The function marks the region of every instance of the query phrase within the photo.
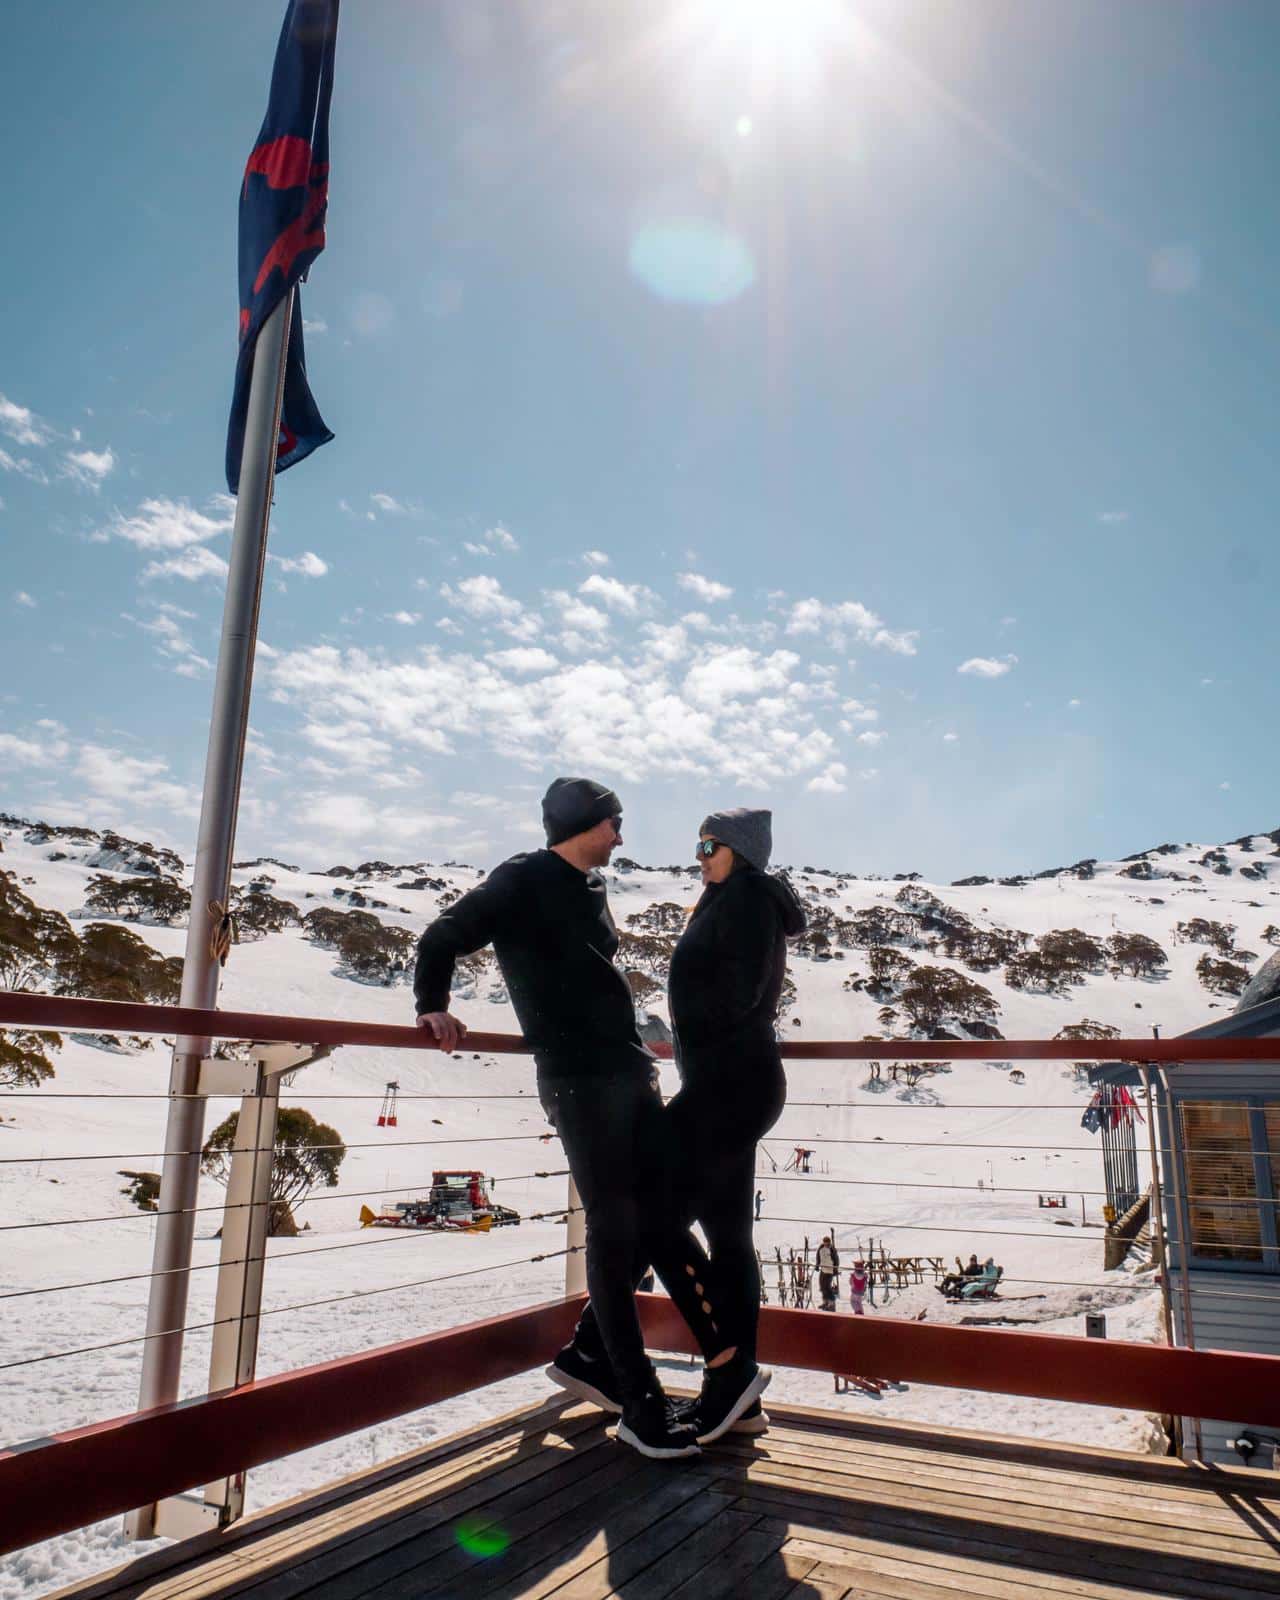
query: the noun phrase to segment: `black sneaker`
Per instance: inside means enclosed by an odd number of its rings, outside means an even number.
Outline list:
[[[699,1444],[710,1443],[726,1434],[759,1400],[760,1396],[771,1380],[771,1371],[746,1360],[736,1358],[720,1367],[704,1369],[702,1389],[697,1404],[696,1436]]]
[[[616,1431],[617,1438],[651,1459],[675,1459],[699,1455],[700,1451],[693,1428],[676,1421],[660,1388],[656,1386],[645,1391],[626,1405]]]
[[[758,1435],[767,1431],[770,1425],[770,1419],[757,1398],[729,1428],[729,1432],[742,1435]],[[698,1415],[698,1397],[672,1402],[673,1418],[678,1422],[695,1428],[695,1434],[701,1431]]]
[[[589,1358],[572,1342],[563,1348],[545,1370],[545,1375],[575,1397],[593,1404],[610,1413],[621,1414],[623,1407],[613,1368],[607,1357]]]

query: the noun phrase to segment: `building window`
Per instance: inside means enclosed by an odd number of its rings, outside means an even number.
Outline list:
[[[1276,1203],[1280,1195],[1280,1104],[1242,1100],[1213,1102],[1181,1101],[1182,1136],[1186,1159],[1186,1198],[1193,1258],[1198,1261],[1232,1263],[1247,1267],[1278,1270]]]

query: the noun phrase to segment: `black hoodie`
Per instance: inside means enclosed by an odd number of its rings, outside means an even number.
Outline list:
[[[746,867],[734,872],[725,882],[707,885],[673,954],[669,974],[669,1002],[677,1059],[686,1075],[691,1061],[709,1067],[729,1063],[724,1057],[761,1040],[771,1042],[786,969],[786,940],[804,931],[807,917],[788,880]]]

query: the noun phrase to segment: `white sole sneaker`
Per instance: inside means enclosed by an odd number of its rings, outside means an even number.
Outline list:
[[[761,1408],[756,1416],[750,1417],[742,1416],[732,1424],[730,1431],[737,1434],[748,1435],[758,1435],[768,1431],[770,1420],[768,1413]]]
[[[594,1405],[611,1414],[620,1415],[622,1411],[622,1406],[603,1392],[586,1381],[564,1371],[553,1363],[545,1369],[545,1376],[574,1397]]]
[[[650,1459],[679,1459],[700,1455],[699,1444],[692,1442],[685,1446],[667,1447],[650,1445],[639,1438],[624,1422],[620,1422],[615,1431],[616,1438]]]
[[[759,1367],[754,1377],[742,1390],[725,1416],[716,1426],[697,1435],[699,1445],[713,1442],[729,1432],[769,1385],[772,1376],[771,1369]]]

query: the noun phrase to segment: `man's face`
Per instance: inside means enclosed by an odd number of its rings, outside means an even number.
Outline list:
[[[584,836],[590,847],[590,864],[595,867],[605,867],[609,862],[612,854],[623,842],[621,827],[621,816],[605,819],[586,832]]]

